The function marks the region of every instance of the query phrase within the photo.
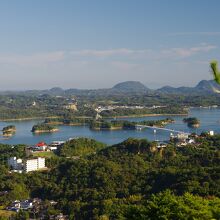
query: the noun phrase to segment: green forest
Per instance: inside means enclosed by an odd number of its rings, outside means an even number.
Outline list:
[[[154,94],[126,94],[102,96],[98,95],[83,95],[83,94],[74,96],[74,100],[77,99],[77,110],[72,110],[65,107],[70,102],[72,102],[72,96],[69,95],[59,96],[44,94],[27,93],[27,95],[23,94],[13,94],[0,94],[0,119],[3,120],[38,118],[59,118],[84,117],[95,117],[97,113],[95,109],[98,105],[124,106],[122,105],[134,106],[139,105],[145,107],[143,109],[115,108],[117,109],[103,111],[99,114],[103,117],[133,116],[151,114],[188,114],[188,108],[192,106],[196,107],[218,105],[220,100],[219,96],[213,95],[197,95],[169,94],[156,93]],[[69,120],[64,122],[65,124],[84,123],[84,120]],[[165,107],[154,108],[150,108],[153,106],[163,106]]]
[[[57,156],[46,159],[47,165],[50,169],[48,171],[18,174],[9,172],[6,162],[7,158],[11,156],[25,157],[25,146],[21,145],[16,146],[0,145],[0,192],[9,192],[0,196],[0,203],[2,208],[6,207],[10,202],[18,199],[41,198],[46,204],[50,199],[57,202],[56,206],[45,205],[45,212],[48,219],[51,214],[63,212],[70,219],[143,219],[220,219],[220,135],[210,136],[203,134],[196,138],[196,144],[190,144],[185,147],[177,147],[175,143],[171,141],[166,148],[157,148],[155,142],[150,142],[145,139],[134,139],[130,138],[121,143],[107,147],[103,144],[92,139],[82,138],[70,140],[57,152]],[[33,211],[15,214],[15,220],[19,215],[33,217]],[[40,215],[40,210],[35,213],[35,217]]]
[[[34,125],[31,130],[33,132],[52,132],[58,129],[55,127],[55,126],[43,123],[39,123],[35,125]]]

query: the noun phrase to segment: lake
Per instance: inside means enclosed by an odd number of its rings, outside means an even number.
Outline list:
[[[58,140],[66,140],[70,138],[79,137],[87,137],[92,138],[110,145],[120,142],[130,137],[137,138],[146,138],[149,140],[168,140],[171,132],[167,131],[157,130],[156,134],[154,134],[153,129],[148,128],[140,131],[138,130],[126,130],[104,131],[95,131],[91,130],[86,126],[59,126],[59,132],[51,133],[37,134],[32,134],[31,129],[33,125],[39,122],[43,122],[45,120],[30,120],[28,121],[20,121],[0,122],[0,131],[4,127],[12,124],[15,125],[17,130],[15,135],[9,139],[3,139],[1,136],[0,143],[9,144],[25,144],[30,145],[35,144],[41,141],[48,143]],[[216,133],[220,133],[220,108],[191,108],[188,117],[197,117],[201,122],[200,128],[195,129],[187,127],[187,124],[183,123],[182,121],[185,116],[175,116],[171,117],[175,120],[175,123],[167,125],[166,128],[192,133],[193,132],[200,133],[203,131],[207,131],[212,130]],[[166,116],[153,116],[149,117],[123,118],[123,120],[137,121],[148,120],[157,120],[166,118]]]

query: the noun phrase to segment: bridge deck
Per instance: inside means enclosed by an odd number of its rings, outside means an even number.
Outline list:
[[[190,134],[190,133],[182,131],[174,130],[175,129],[163,128],[154,126],[140,125],[136,125],[136,128],[141,128],[139,129],[145,128],[149,128],[157,130],[163,130],[172,132],[186,134]]]

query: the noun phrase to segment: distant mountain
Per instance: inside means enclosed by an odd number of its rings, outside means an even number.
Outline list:
[[[112,89],[115,90],[126,92],[134,92],[136,93],[141,92],[145,92],[151,90],[149,89],[145,86],[145,85],[138,81],[125,81],[127,82],[122,82],[115,85]]]
[[[218,85],[215,81],[211,80],[210,81],[204,80],[203,80],[199,82],[195,88],[195,89],[204,91],[208,91],[213,92],[213,87],[219,89],[220,89],[220,85]]]
[[[178,87],[178,88],[167,86],[161,88],[156,90],[157,92],[171,94],[201,94],[214,93],[214,89],[213,88],[220,90],[220,85],[219,85],[212,80],[202,80],[194,87]]]
[[[164,86],[166,87],[163,87],[159,89],[156,90],[157,92],[171,94],[184,94],[182,93],[186,94],[194,92],[194,88],[190,87],[179,87],[177,88],[169,86]]]
[[[179,87],[177,88],[169,86],[165,86],[161,88],[156,90],[152,90],[146,87],[145,85],[138,81],[130,81],[122,82],[117,84],[111,88],[101,89],[76,89],[72,88],[64,90],[64,89],[57,87],[52,88],[47,90],[38,90],[16,91],[4,91],[0,92],[0,94],[10,95],[15,94],[20,94],[30,96],[41,95],[64,96],[69,96],[73,95],[80,96],[103,96],[101,97],[114,96],[129,95],[133,94],[137,95],[146,94],[150,95],[157,94],[174,94],[197,95],[205,95],[214,93],[214,89],[220,90],[220,85],[216,84],[213,80],[202,80],[194,87]]]
[[[64,94],[65,90],[61,89],[63,88],[57,87],[53,87],[55,88],[52,88],[49,90],[48,91],[49,94],[54,95],[59,95]]]

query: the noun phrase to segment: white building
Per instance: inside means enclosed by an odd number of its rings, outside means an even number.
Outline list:
[[[12,168],[14,170],[21,170],[22,168],[23,163],[22,165],[22,159],[18,158],[18,159],[15,157],[10,157],[8,160],[8,166]]]
[[[177,136],[178,140],[184,140],[188,138],[188,134],[184,133],[178,133]]]
[[[40,169],[45,168],[45,158],[37,157],[39,158],[33,159],[27,159],[24,163],[24,171],[26,172],[35,171]]]
[[[214,136],[214,132],[215,131],[211,130],[207,133],[211,136]]]
[[[53,151],[57,150],[57,148],[62,146],[65,142],[63,141],[53,141],[48,147],[49,150]]]
[[[47,144],[44,142],[40,142],[36,144],[33,148],[34,150],[39,151],[45,151],[47,148]]]
[[[38,157],[40,158],[36,159],[38,160],[38,169],[46,168],[45,167],[45,158]]]

